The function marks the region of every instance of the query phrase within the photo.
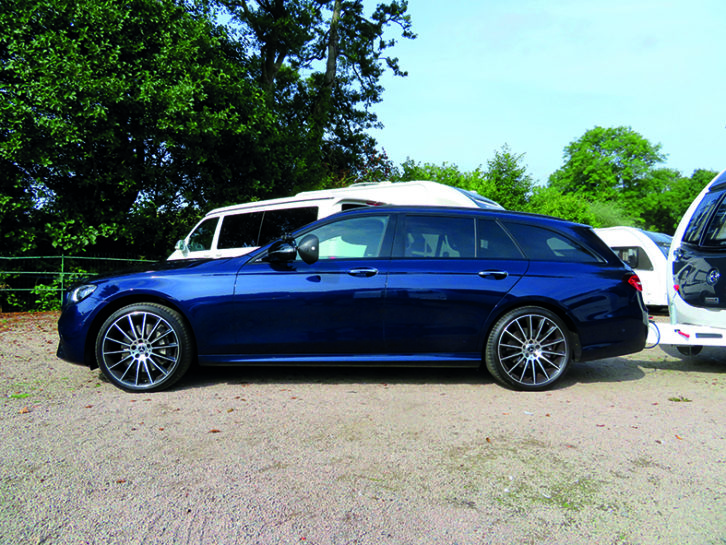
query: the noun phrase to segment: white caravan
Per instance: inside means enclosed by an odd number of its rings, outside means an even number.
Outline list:
[[[668,235],[625,226],[594,229],[595,233],[614,251],[622,261],[631,266],[641,279],[644,303],[649,307],[666,307],[668,304],[666,282],[667,257],[672,238]]]
[[[168,259],[215,258],[240,256],[316,220],[351,208],[384,205],[417,205],[503,209],[501,205],[474,192],[430,181],[411,181],[407,182],[383,182],[354,184],[346,188],[302,192],[292,197],[241,204],[212,210],[194,227],[186,238],[177,242],[176,249]]]

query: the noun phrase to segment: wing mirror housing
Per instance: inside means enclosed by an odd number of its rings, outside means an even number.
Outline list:
[[[308,265],[315,263],[319,258],[319,240],[317,236],[310,233],[301,239],[297,246],[297,251],[303,261]]]
[[[297,250],[293,240],[283,239],[285,240],[278,240],[271,245],[268,251],[267,260],[272,263],[285,263],[293,261],[297,254]]]

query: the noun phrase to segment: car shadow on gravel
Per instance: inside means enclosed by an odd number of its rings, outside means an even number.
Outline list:
[[[193,367],[180,383],[172,387],[173,391],[223,384],[399,384],[414,385],[449,384],[490,385],[496,383],[485,369],[436,368],[332,367]],[[726,374],[726,362],[719,354],[717,349],[706,349],[697,356],[683,356],[674,348],[669,347],[656,353],[647,350],[633,355],[572,364],[567,374],[550,389],[563,389],[575,384],[631,382],[643,379],[647,371],[658,369],[679,372],[694,371],[717,374]]]
[[[233,367],[193,367],[179,383],[173,386],[170,390],[180,390],[210,386],[222,383],[231,384],[388,384],[490,384],[494,381],[486,371],[477,369],[443,368],[386,368],[382,367],[370,368],[352,367],[348,368],[336,367]]]

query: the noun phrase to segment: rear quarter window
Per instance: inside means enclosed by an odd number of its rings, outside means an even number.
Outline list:
[[[601,259],[581,245],[562,234],[548,229],[521,223],[505,223],[506,228],[512,233],[529,260],[570,262],[583,263],[600,263]]]

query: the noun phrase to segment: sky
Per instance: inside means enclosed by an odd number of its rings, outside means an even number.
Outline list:
[[[545,184],[550,174],[562,166],[565,147],[595,127],[629,126],[668,156],[664,165],[690,177],[695,169],[723,170],[726,166],[726,0],[409,0],[408,8],[417,37],[414,41],[401,38],[391,52],[409,74],[405,79],[388,75],[383,78],[383,102],[373,107],[384,127],[371,133],[396,166],[409,158],[419,163],[452,164],[467,172],[482,167],[506,144],[521,160],[535,181]]]

